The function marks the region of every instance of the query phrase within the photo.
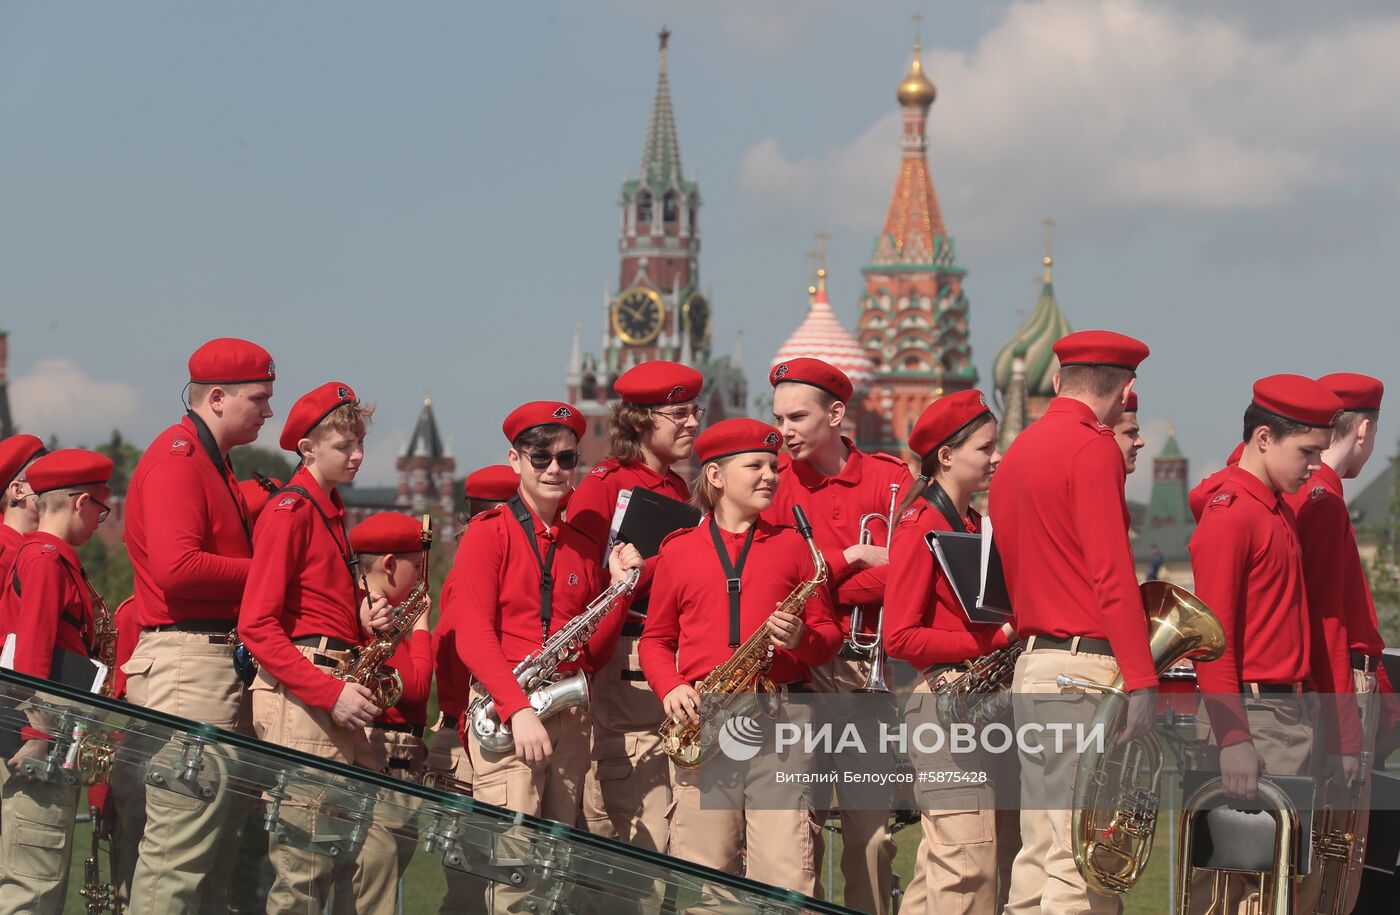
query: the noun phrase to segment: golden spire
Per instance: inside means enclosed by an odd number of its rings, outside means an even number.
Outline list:
[[[1053,260],[1052,253],[1054,228],[1056,223],[1052,217],[1047,217],[1041,222],[1045,229],[1045,255],[1043,259],[1044,267],[1042,281],[1046,285],[1052,283],[1052,272]]]
[[[936,88],[923,72],[921,58],[921,43],[919,32],[923,16],[915,13],[914,18],[916,36],[913,59],[909,70],[897,90],[897,99],[902,106],[928,108],[936,98]]]
[[[827,272],[824,266],[818,269],[817,274],[817,280],[816,291],[821,294],[825,294]]]

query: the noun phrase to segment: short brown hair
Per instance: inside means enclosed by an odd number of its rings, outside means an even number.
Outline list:
[[[1074,364],[1061,368],[1061,393],[1085,393],[1095,397],[1106,397],[1114,393],[1135,376],[1135,372],[1118,366]]]
[[[704,514],[712,513],[720,494],[712,485],[707,478],[706,469],[710,464],[714,464],[721,468],[739,455],[735,454],[718,458],[701,465],[699,473],[692,486],[691,504]]]
[[[367,432],[376,407],[359,401],[342,404],[334,409],[306,434],[306,438],[317,442],[332,433],[348,434],[356,438],[362,438]]]
[[[835,403],[840,402],[838,397],[825,389],[805,382],[793,381],[784,381],[774,386],[774,391],[786,385],[800,386],[814,392],[817,396],[820,409],[824,411],[829,410]]]
[[[191,408],[198,407],[205,403],[214,388],[220,388],[230,395],[238,395],[244,384],[211,384],[191,382],[188,387],[188,403]]]
[[[1245,411],[1243,422],[1243,442],[1249,442],[1252,438],[1254,431],[1261,426],[1266,427],[1275,439],[1281,440],[1294,435],[1303,434],[1314,431],[1317,427],[1297,422],[1265,409],[1252,402]]]
[[[608,456],[623,464],[642,460],[642,437],[654,424],[650,408],[624,402],[620,402],[613,406],[607,421]]]
[[[1362,421],[1369,419],[1374,430],[1379,418],[1379,410],[1344,410],[1338,414],[1333,427],[1333,442],[1339,441],[1348,435],[1353,433]]]

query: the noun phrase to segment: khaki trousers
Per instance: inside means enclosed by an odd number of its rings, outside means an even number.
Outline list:
[[[67,894],[77,808],[82,789],[37,780],[12,772],[6,761],[0,761],[0,885],[0,915],[56,915],[63,912]]]
[[[307,705],[262,669],[250,688],[252,696],[252,718],[255,735],[260,739],[340,763],[372,768],[376,763],[363,729],[337,726],[328,711]],[[330,894],[337,867],[355,868],[355,859],[337,863],[327,856],[278,841],[275,835],[268,840],[275,876],[267,902],[268,915],[321,915]],[[294,831],[307,835],[343,834],[348,830],[344,812],[327,804],[283,802],[279,819]],[[309,659],[318,653],[338,662],[349,653],[298,647],[299,651]],[[327,665],[320,668],[328,674],[334,667]]]
[[[151,786],[145,793],[146,821],[131,885],[129,912],[133,915],[153,915],[178,912],[200,913],[223,903],[229,891],[231,874],[238,859],[239,828],[247,816],[247,799],[228,788],[230,750],[211,744],[204,747],[202,778],[217,779],[217,791],[212,799],[198,800],[169,789]],[[233,668],[233,650],[225,643],[213,644],[208,634],[145,631],[123,669],[127,676],[127,698],[131,703],[230,730],[248,731],[248,705],[245,691]],[[159,751],[151,762],[172,765],[180,754],[174,743]]]
[[[890,811],[850,808],[840,803],[841,790],[839,781],[836,796],[841,826],[842,843],[841,872],[845,882],[844,905],[874,915],[886,915],[889,909],[893,884],[893,858],[897,849],[889,830]],[[811,669],[813,689],[820,693],[854,693],[866,683],[870,662],[838,656],[824,665]],[[819,875],[825,852],[824,840],[819,832],[816,853],[816,868]],[[828,816],[819,813],[817,818],[824,823]],[[818,803],[823,805],[830,801],[819,798]]]
[[[427,769],[445,772],[462,784],[468,794],[473,792],[474,773],[469,752],[462,744],[460,730],[450,727],[439,727],[434,734],[425,765]],[[465,915],[478,911],[488,889],[489,881],[475,875],[445,867],[446,890],[439,910],[439,915]]]
[[[914,874],[904,894],[901,912],[907,915],[975,915],[998,911],[1005,905],[1009,888],[1012,864],[1020,844],[1016,794],[1019,788],[1010,749],[1006,754],[952,754],[946,745],[930,754],[919,754],[916,744],[910,747],[917,772],[935,775],[958,773],[967,776],[967,780],[918,782],[917,796],[921,813],[922,836],[916,856]],[[917,680],[906,720],[925,719],[931,707],[927,697],[942,683],[956,678],[960,671],[947,671],[930,680]]]
[[[589,765],[591,728],[587,709],[571,708],[543,720],[554,751],[544,767],[532,768],[517,758],[514,752],[497,753],[483,749],[474,739],[467,742],[473,771],[473,797],[485,803],[575,826],[579,816],[583,783]],[[488,887],[487,907],[492,912],[530,911],[535,904],[530,897],[531,892],[543,892],[547,887],[515,888],[493,883]],[[509,830],[497,840],[494,856],[499,859],[531,859],[531,841],[528,832]],[[482,695],[481,688],[473,685],[472,699]]]
[[[665,718],[663,707],[642,677],[636,649],[637,636],[621,638],[610,662],[592,680],[592,711],[593,730],[591,760],[583,791],[583,820],[588,831],[651,851],[665,852],[667,831],[666,812],[672,799],[669,758],[661,751],[658,730]]]
[[[811,896],[816,890],[816,850],[819,827],[815,814],[811,784],[789,784],[783,791],[774,791],[778,774],[812,770],[809,759],[798,747],[780,754],[766,747],[748,765],[739,783],[716,786],[706,779],[704,767],[698,770],[672,768],[673,799],[669,815],[669,849],[672,856]],[[810,710],[788,703],[783,718],[800,726],[810,721]],[[716,890],[715,899],[724,899],[725,893]],[[705,765],[725,765],[716,759]]]
[[[1071,731],[1059,753],[1048,729],[1040,736],[1041,753],[1019,750],[1021,777],[1020,849],[1013,864],[1005,915],[1095,915],[1122,912],[1121,898],[1096,893],[1085,883],[1073,859],[1074,837],[1072,829],[1073,789],[1080,757],[1075,751],[1075,726],[1088,727],[1099,707],[1100,695],[1070,687],[1063,690],[1054,682],[1057,675],[1065,674],[1102,684],[1111,684],[1120,673],[1113,657],[1066,650],[1047,649],[1024,652],[1016,663],[1013,693],[1056,698],[1021,700],[1016,707],[1018,730],[1028,723],[1069,725]]]
[[[132,732],[124,734],[115,753],[108,795],[108,810],[111,846],[115,872],[112,879],[116,898],[123,911],[129,911],[131,886],[139,859],[139,851],[146,824],[146,787],[145,783],[146,759],[160,748],[160,743]]]
[[[391,802],[378,806],[353,872],[343,869],[336,871],[332,915],[394,915],[397,907],[399,884],[411,863],[417,845],[418,829],[411,824],[413,813]],[[416,781],[421,775],[426,753],[422,739],[416,735],[372,726],[363,729],[378,771],[407,781]]]

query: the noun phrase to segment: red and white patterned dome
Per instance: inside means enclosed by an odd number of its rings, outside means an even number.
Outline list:
[[[840,369],[849,377],[855,390],[854,401],[869,390],[875,378],[874,365],[856,339],[838,320],[828,301],[825,288],[825,268],[818,271],[818,285],[809,289],[811,295],[809,311],[804,319],[777,352],[771,362],[770,367],[785,361],[803,357],[820,359]]]

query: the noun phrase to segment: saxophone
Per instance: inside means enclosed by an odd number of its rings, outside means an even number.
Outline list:
[[[968,724],[975,727],[1006,719],[1011,707],[1010,689],[1017,660],[1024,650],[1025,644],[1018,642],[967,662],[967,670],[956,679],[947,682],[937,689],[935,706],[939,721],[945,729],[957,724]]]
[[[719,732],[730,718],[745,714],[761,701],[760,692],[768,699],[775,715],[776,688],[767,676],[774,654],[769,623],[765,620],[728,660],[719,665],[695,687],[701,698],[701,723],[697,724],[686,718],[680,720],[668,719],[659,730],[663,750],[678,767],[696,769],[719,751]],[[814,543],[810,524],[800,506],[793,507],[797,531],[804,537],[811,552],[815,569],[813,577],[803,581],[782,601],[777,610],[800,616],[808,600],[827,580],[827,565]]]
[[[103,816],[99,808],[95,805],[89,807],[89,816],[92,827],[90,853],[84,861],[84,882],[78,894],[85,900],[84,911],[90,915],[98,915],[98,913],[118,911],[115,889],[111,882],[102,882],[100,860],[101,841],[104,837],[110,842]],[[113,863],[111,851],[109,847],[109,866]]]
[[[373,691],[373,702],[382,709],[387,709],[398,703],[403,693],[402,675],[397,671],[386,666],[402,642],[410,636],[415,625],[428,607],[428,556],[431,546],[432,534],[429,516],[424,514],[421,536],[424,558],[423,578],[418,582],[404,601],[392,608],[390,624],[383,630],[379,631],[367,645],[352,647],[349,657],[338,663],[333,674],[339,680],[360,684]]]
[[[84,785],[106,784],[109,780],[112,764],[118,740],[113,732],[79,724],[77,739],[72,750],[71,763],[76,769]],[[115,696],[116,651],[118,634],[114,615],[96,591],[92,590],[94,620],[93,625],[92,650],[93,657],[107,668],[99,695],[109,699]]]
[[[581,670],[565,678],[557,672],[559,667],[578,658],[604,618],[618,606],[620,600],[634,590],[640,577],[640,570],[633,568],[623,580],[613,584],[595,598],[577,615],[514,668],[512,674],[529,699],[530,705],[542,720],[569,708],[588,706],[590,699],[587,676]],[[467,712],[473,737],[483,749],[499,753],[509,752],[515,747],[510,725],[499,718],[494,701],[487,694],[472,700]]]

